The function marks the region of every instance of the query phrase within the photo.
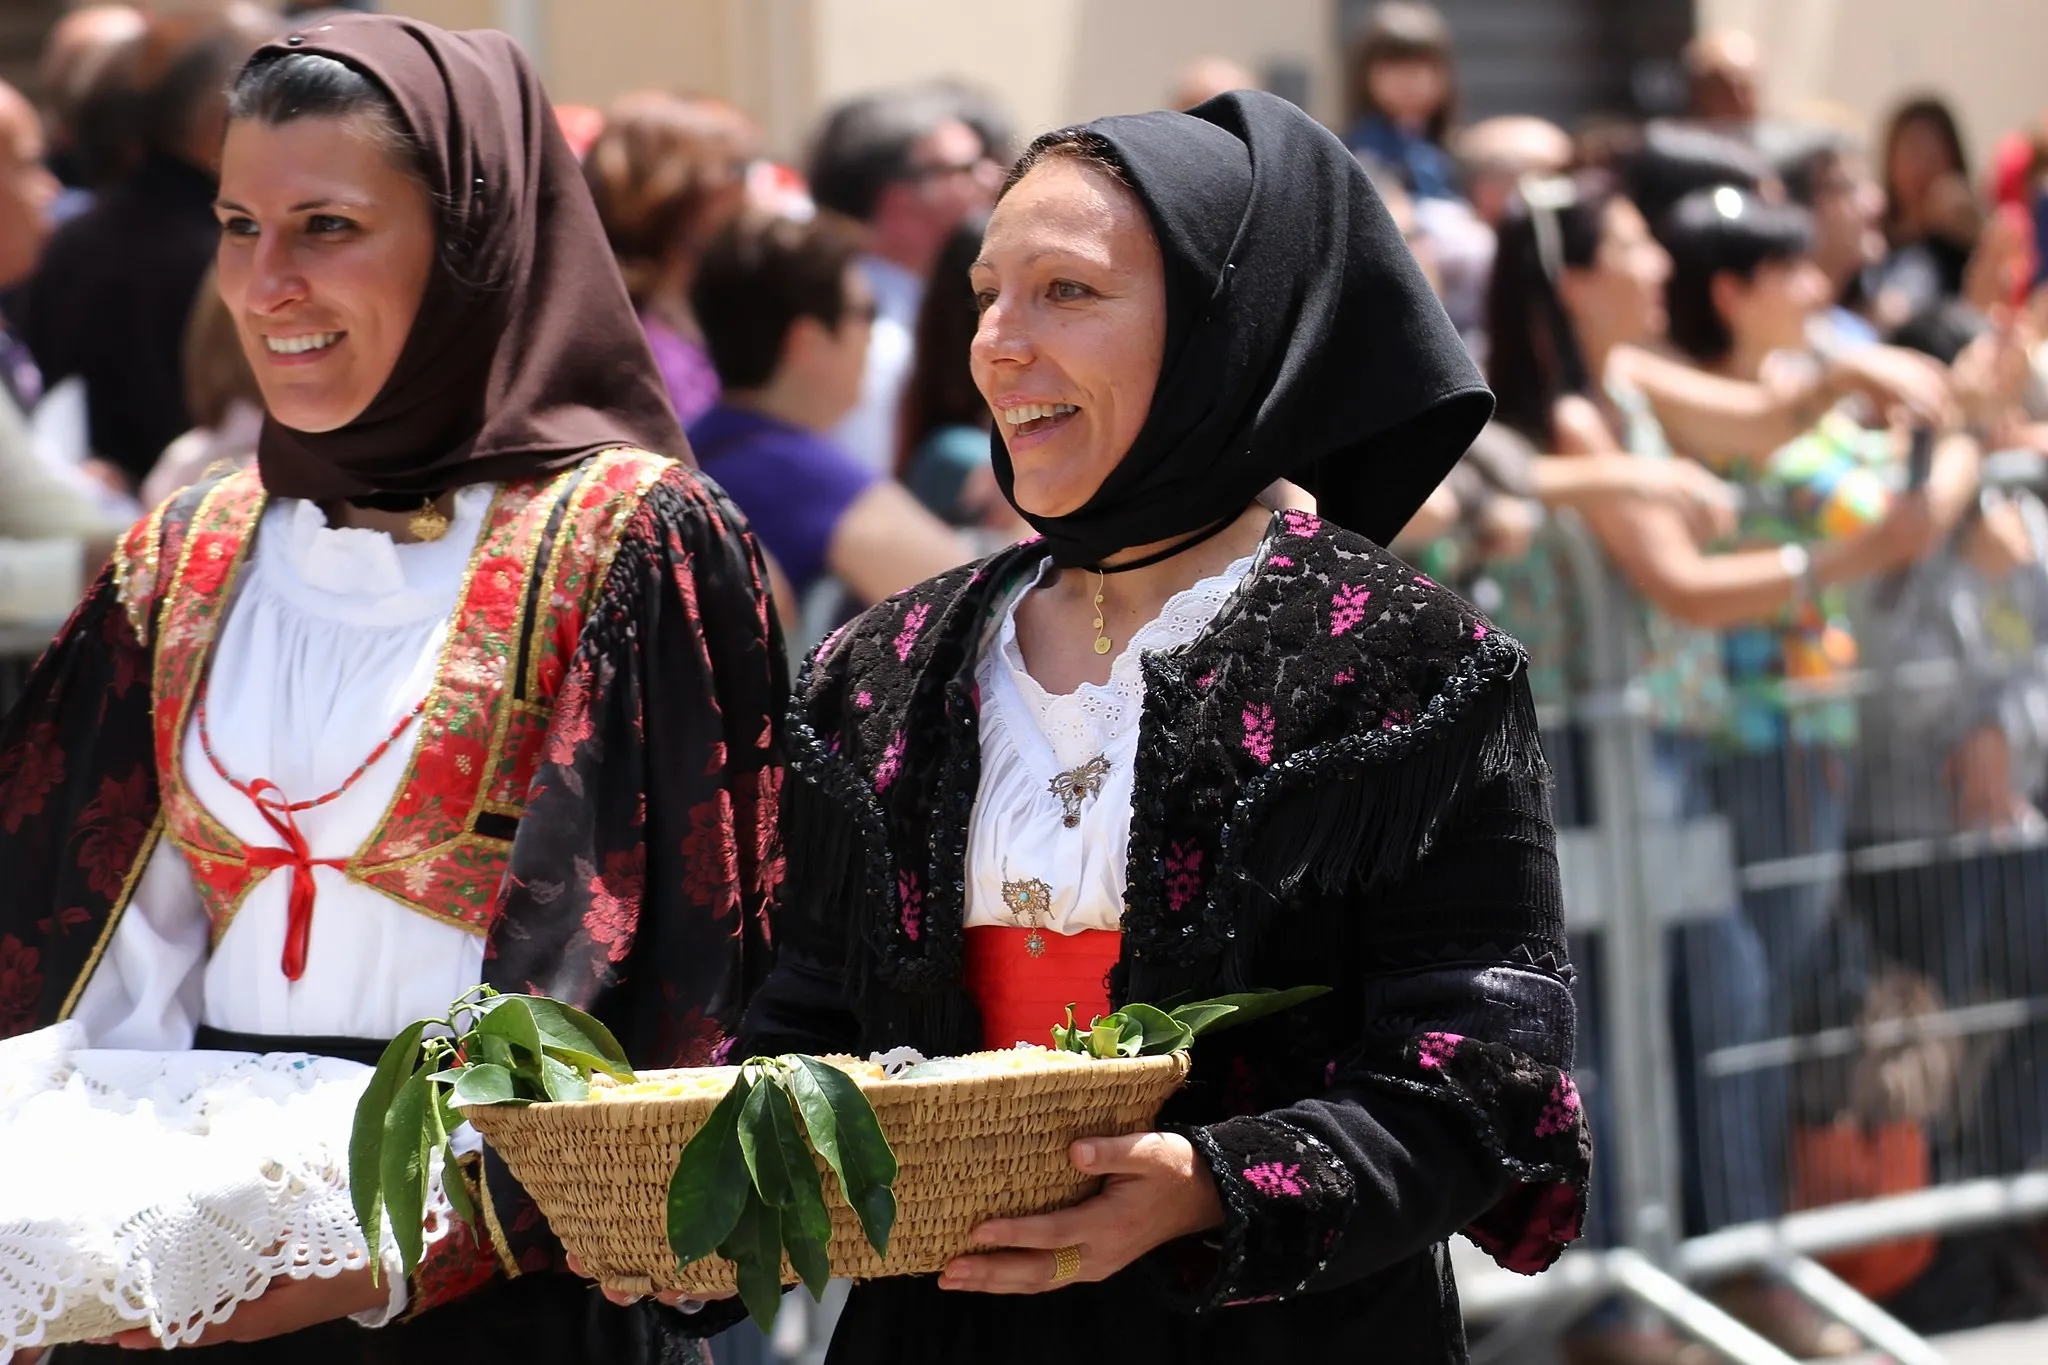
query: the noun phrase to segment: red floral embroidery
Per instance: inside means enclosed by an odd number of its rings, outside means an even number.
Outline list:
[[[778,812],[784,772],[778,765],[762,768],[755,776],[753,792],[746,799],[747,808],[743,817],[751,827],[753,860],[753,890],[762,897],[772,897],[785,879],[787,862],[780,850],[778,835]]]
[[[186,589],[209,597],[221,588],[236,560],[237,549],[241,538],[237,531],[201,531],[194,536],[183,581]]]
[[[1168,851],[1166,861],[1166,892],[1169,910],[1178,913],[1200,895],[1203,884],[1202,866],[1206,852],[1194,842],[1176,840]]]
[[[498,1273],[498,1265],[485,1230],[456,1219],[444,1238],[434,1244],[417,1268],[413,1282],[409,1316],[459,1299],[480,1288]]]
[[[711,797],[693,807],[689,813],[690,828],[683,843],[685,896],[694,904],[710,907],[715,918],[724,918],[739,906],[740,892],[738,857],[733,822],[733,806],[729,792],[721,788]]]
[[[583,926],[592,941],[605,946],[607,960],[614,964],[627,957],[636,930],[645,877],[645,845],[637,845],[630,851],[608,854],[602,876],[591,876],[588,864],[578,859],[579,874],[585,875],[589,906],[583,917]]]
[[[86,871],[88,888],[110,900],[119,898],[148,830],[152,804],[147,769],[137,768],[126,780],[103,779],[97,796],[81,810],[79,822],[79,865]]]
[[[27,1031],[33,1024],[42,987],[38,950],[27,946],[14,935],[0,936],[0,1038]]]
[[[64,777],[64,754],[57,740],[57,727],[55,721],[44,721],[32,727],[24,739],[0,757],[0,827],[10,834],[18,833],[21,825],[28,817],[43,814],[45,797]]]
[[[655,1033],[653,1065],[673,1067],[688,1067],[720,1064],[713,1059],[727,1039],[717,1020],[708,1017],[700,1007],[682,1008],[675,985],[665,983],[662,988],[664,1010]]]
[[[591,677],[588,669],[579,667],[569,672],[555,698],[544,756],[547,763],[566,768],[574,763],[577,748],[595,735],[595,725],[590,713],[591,693]]]

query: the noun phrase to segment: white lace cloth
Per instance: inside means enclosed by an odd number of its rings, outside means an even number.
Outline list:
[[[0,1365],[19,1349],[147,1326],[169,1347],[186,1343],[263,1293],[274,1278],[328,1277],[369,1264],[348,1196],[347,1150],[353,1112],[372,1070],[352,1062],[294,1054],[89,1050],[80,1026],[68,1023],[0,1043]],[[437,1161],[430,1182],[426,1240],[438,1241],[451,1224]],[[401,1306],[403,1281],[388,1226],[382,1235],[381,1260]],[[382,1323],[389,1311],[358,1316],[367,1326]]]
[[[1126,879],[1134,760],[1144,693],[1141,656],[1187,646],[1213,621],[1258,560],[1254,553],[1169,598],[1158,617],[1137,631],[1114,661],[1106,684],[1084,683],[1070,694],[1049,694],[1027,670],[1016,637],[1016,608],[1050,568],[1050,561],[1013,596],[985,639],[979,663],[981,772],[969,831],[967,926],[1015,926],[1017,922],[1001,897],[1005,880],[1039,879],[1051,890],[1049,919],[1039,927],[1061,933],[1120,928]],[[1082,803],[1078,827],[1065,827],[1063,802],[1050,792],[1051,779],[1100,755],[1110,764],[1100,792]]]

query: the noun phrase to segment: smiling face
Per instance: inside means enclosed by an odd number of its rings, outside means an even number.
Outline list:
[[[287,427],[306,432],[333,431],[357,419],[383,389],[406,342],[434,265],[437,232],[428,191],[395,157],[389,132],[371,116],[302,118],[274,126],[243,119],[232,124],[225,139],[217,211],[223,230],[217,257],[219,286],[271,415]]]
[[[1587,267],[1566,267],[1559,281],[1560,297],[1581,332],[1596,332],[1623,342],[1644,342],[1661,336],[1667,324],[1663,290],[1672,270],[1670,257],[1652,235],[1640,211],[1630,201],[1618,197],[1609,202],[1601,218],[1602,233],[1593,262]]]
[[[1761,354],[1772,350],[1795,350],[1804,347],[1809,319],[1828,304],[1831,292],[1828,280],[1810,255],[1760,263],[1747,280],[1732,272],[1725,272],[1714,282],[1715,301],[1739,347]]]
[[[1100,169],[1070,157],[1054,156],[1029,171],[996,206],[970,278],[982,315],[969,352],[974,381],[993,413],[1014,467],[1014,499],[1021,509],[1042,516],[1062,516],[1083,506],[1127,453],[1148,415],[1163,359],[1167,308],[1163,258],[1147,215],[1133,192]]]

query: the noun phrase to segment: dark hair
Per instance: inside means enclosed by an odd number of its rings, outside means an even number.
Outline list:
[[[1593,263],[1603,236],[1608,206],[1620,196],[1612,177],[1601,171],[1583,171],[1567,179],[1530,180],[1512,202],[1498,230],[1497,252],[1487,298],[1489,382],[1496,395],[1496,417],[1545,449],[1553,446],[1553,406],[1561,396],[1588,392],[1591,382],[1572,322],[1558,294],[1557,273],[1566,268],[1586,268]]]
[[[153,22],[142,38],[136,66],[135,129],[142,145],[163,155],[183,156],[215,101],[262,37],[238,17],[209,20],[160,19]]]
[[[904,477],[916,447],[931,433],[948,425],[988,427],[991,412],[973,381],[968,351],[979,322],[979,311],[968,271],[978,256],[988,217],[977,213],[955,228],[936,258],[914,330],[914,364],[905,384],[899,406],[898,478]]]
[[[1970,167],[1959,125],[1949,106],[1938,97],[1922,96],[1904,102],[1894,113],[1888,123],[1883,142],[1883,163],[1881,169],[1886,199],[1886,223],[1896,222],[1900,216],[1896,187],[1892,179],[1892,163],[1896,147],[1906,127],[1915,123],[1922,123],[1932,128],[1945,145],[1954,171],[1967,181],[1970,176]]]
[[[1032,169],[1048,161],[1059,159],[1071,160],[1098,170],[1126,187],[1130,185],[1129,175],[1114,147],[1105,137],[1079,124],[1043,133],[1031,143],[1010,169],[997,195],[998,204]]]
[[[700,251],[714,225],[706,220],[710,211],[735,184],[735,163],[752,152],[757,136],[750,118],[724,101],[645,91],[622,96],[605,112],[603,129],[584,156],[584,174],[609,242],[636,308],[644,312],[664,302],[653,297],[673,261]]]
[[[1857,139],[1832,128],[1809,126],[1790,126],[1772,132],[1767,124],[1760,148],[1766,155],[1789,200],[1811,209],[1819,196],[1823,172],[1859,150]]]
[[[916,144],[947,122],[962,117],[957,95],[926,87],[877,93],[848,100],[829,112],[812,146],[807,174],[811,195],[818,206],[860,222],[872,221],[886,188],[914,176],[913,154]]]
[[[1659,237],[1672,256],[1673,271],[1666,287],[1669,338],[1680,350],[1697,360],[1708,362],[1724,359],[1734,344],[1732,332],[1713,299],[1713,280],[1725,272],[1749,281],[1761,265],[1793,261],[1811,252],[1812,226],[1808,211],[1795,205],[1768,203],[1737,187],[1724,186],[1687,195],[1665,215]]]
[[[1622,172],[1625,190],[1654,230],[1667,212],[1680,200],[1698,190],[1728,185],[1755,192],[1773,173],[1759,151],[1732,137],[1698,125],[1660,120],[1643,128],[1641,144],[1623,159]]]
[[[304,118],[363,118],[374,124],[395,160],[423,178],[423,158],[393,96],[376,78],[336,58],[316,53],[266,50],[244,65],[229,92],[227,112],[230,121],[250,121],[274,127]]]
[[[771,381],[781,364],[786,338],[798,318],[810,317],[836,330],[846,316],[846,275],[858,252],[859,232],[848,220],[824,212],[806,223],[756,212],[744,214],[725,227],[706,248],[691,289],[690,302],[721,385],[728,389],[755,389]]]
[[[1371,97],[1368,72],[1381,63],[1407,61],[1434,61],[1446,75],[1445,98],[1430,118],[1425,131],[1429,140],[1442,146],[1456,121],[1458,101],[1453,38],[1448,24],[1436,6],[1416,0],[1384,0],[1374,10],[1355,38],[1349,60],[1348,101],[1350,121],[1385,113]]]

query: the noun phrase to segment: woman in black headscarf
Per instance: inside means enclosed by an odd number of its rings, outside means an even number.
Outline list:
[[[133,530],[0,729],[0,1037],[70,1018],[94,1047],[314,1052],[371,1061],[396,1031],[479,984],[558,997],[604,1017],[638,1065],[705,1064],[721,1051],[766,966],[765,905],[776,885],[776,725],[787,699],[758,547],[727,499],[694,473],[576,164],[526,59],[501,33],[452,34],[396,17],[342,17],[259,50],[234,84],[221,170],[219,284],[268,408],[255,469],[203,479]],[[543,1360],[696,1358],[668,1308],[612,1309],[561,1265],[561,1250],[503,1167],[487,1152],[465,1173],[482,1219],[453,1225],[411,1277],[358,1270],[275,1283],[201,1336],[234,1358],[320,1362],[441,1358],[461,1351]]]
[[[1539,1271],[1577,1234],[1590,1151],[1569,1067],[1573,1025],[1553,841],[1521,650],[1460,601],[1378,548],[1421,503],[1487,419],[1491,399],[1362,172],[1337,140],[1281,99],[1236,92],[1192,111],[1110,118],[1040,139],[1013,171],[971,275],[982,310],[972,365],[999,428],[993,453],[1003,491],[1043,536],[874,607],[817,651],[792,709],[778,964],[742,1026],[747,1053],[917,1048],[932,1056],[1045,1040],[1072,1000],[1079,1016],[1242,989],[1327,985],[1327,997],[1195,1046],[1192,1083],[1166,1106],[1157,1132],[1076,1143],[1076,1165],[1106,1179],[1100,1195],[1063,1213],[984,1225],[985,1255],[958,1258],[940,1277],[887,1279],[856,1287],[835,1339],[833,1362],[1464,1360],[1445,1240],[1461,1229],[1513,1269]],[[1317,495],[1324,517],[1262,507],[1261,492],[1284,476]]]

